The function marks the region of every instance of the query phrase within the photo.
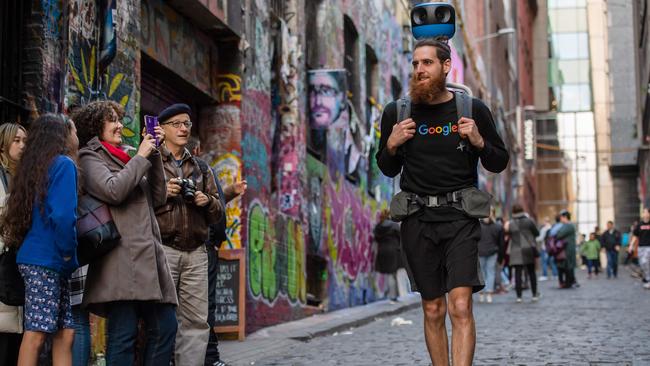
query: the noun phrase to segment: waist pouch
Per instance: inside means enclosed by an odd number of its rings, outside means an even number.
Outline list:
[[[392,220],[398,222],[403,221],[404,219],[420,210],[422,206],[415,200],[417,196],[411,193],[403,191],[401,191],[394,195],[390,203],[390,215]]]
[[[451,196],[459,196],[458,202],[454,201],[448,201],[446,205],[438,205],[432,206],[425,203],[433,201],[427,197],[421,197],[409,192],[401,191],[393,196],[390,205],[390,214],[392,220],[398,222],[402,221],[409,216],[417,212],[424,207],[437,207],[448,206],[456,208],[463,212],[468,216],[474,218],[484,218],[489,217],[493,198],[489,193],[480,190],[474,187],[470,187],[456,192]]]
[[[461,190],[461,204],[462,210],[469,216],[473,218],[486,218],[490,216],[490,210],[493,199],[492,195],[475,187],[472,187]]]

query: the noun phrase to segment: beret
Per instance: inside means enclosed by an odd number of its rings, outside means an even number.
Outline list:
[[[160,122],[164,122],[169,119],[177,115],[186,113],[187,114],[191,114],[191,108],[186,104],[180,103],[176,103],[178,104],[173,104],[160,111],[158,115],[158,119]]]

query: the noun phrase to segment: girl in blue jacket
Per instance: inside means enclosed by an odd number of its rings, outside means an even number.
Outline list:
[[[16,261],[25,285],[24,326],[25,331],[20,348],[18,365],[37,365],[39,352],[48,334],[53,334],[53,365],[70,365],[72,360],[71,349],[74,337],[70,303],[69,276],[78,266],[76,255],[77,170],[75,160],[78,144],[74,123],[60,116],[45,114],[31,124],[25,151],[16,171],[8,200],[2,218],[1,232],[6,245],[19,247]]]

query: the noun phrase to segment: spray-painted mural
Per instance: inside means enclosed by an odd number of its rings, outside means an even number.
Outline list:
[[[332,310],[367,303],[384,297],[386,286],[384,276],[373,271],[375,248],[372,236],[378,210],[386,205],[392,193],[392,180],[381,175],[373,158],[379,139],[379,123],[383,105],[391,100],[393,94],[391,76],[400,81],[404,91],[408,75],[408,61],[402,50],[402,28],[395,18],[392,1],[328,1],[316,5],[316,40],[306,39],[306,45],[298,44],[294,33],[302,20],[280,21],[276,27],[263,9],[266,1],[255,1],[253,20],[248,23],[243,92],[241,100],[242,135],[241,142],[243,177],[248,180],[250,193],[243,198],[242,244],[248,252],[248,273],[247,330],[252,331],[261,327],[304,316],[318,308]],[[380,61],[378,67],[378,89],[362,109],[353,108],[348,99],[348,72],[343,68],[343,15],[348,14],[351,19],[365,19],[369,11],[381,14],[381,21],[365,24],[357,23],[359,50],[365,50],[364,44],[370,44]],[[303,47],[308,47],[311,63],[320,68],[307,71],[300,58]],[[296,98],[301,73],[307,75],[306,99]],[[358,63],[363,76],[365,53],[360,52]],[[362,101],[368,94],[365,85],[361,87]],[[234,84],[226,84],[226,95]]]
[[[65,103],[66,108],[82,105],[94,100],[103,99],[111,99],[121,104],[127,110],[123,122],[125,126],[123,134],[128,145],[137,146],[139,139],[136,133],[139,129],[138,113],[139,109],[139,94],[136,82],[139,78],[139,70],[132,65],[139,63],[139,50],[135,41],[137,24],[128,14],[138,5],[133,1],[126,1],[119,7],[112,1],[105,1],[106,6],[100,10],[95,0],[72,0],[69,5],[69,25],[67,67]],[[119,34],[116,29],[126,29],[130,31]],[[99,35],[98,28],[103,32],[103,37]],[[115,20],[112,15],[115,11],[117,15]]]

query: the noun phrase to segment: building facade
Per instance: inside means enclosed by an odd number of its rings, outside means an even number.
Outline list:
[[[221,249],[242,252],[246,259],[246,332],[313,314],[359,305],[385,298],[387,279],[373,270],[376,245],[371,234],[381,208],[386,208],[396,183],[380,174],[374,158],[379,138],[379,124],[383,106],[406,93],[411,72],[411,38],[408,13],[414,2],[396,0],[6,0],[0,6],[1,27],[0,118],[25,123],[37,112],[67,112],[90,101],[111,98],[126,108],[124,135],[128,145],[137,146],[143,115],[155,115],[168,104],[182,102],[192,106],[193,133],[201,138],[203,157],[214,169],[224,185],[244,178],[248,183],[248,193],[227,206],[228,239]],[[449,80],[465,84],[492,109],[497,129],[511,152],[511,165],[499,176],[480,170],[479,186],[495,195],[499,215],[508,216],[513,203],[522,202],[532,212],[536,196],[534,155],[526,155],[536,128],[529,123],[531,106],[538,104],[536,53],[531,51],[541,43],[535,33],[546,14],[536,0],[496,1],[453,0],[458,16],[457,34],[452,41],[452,69]]]

